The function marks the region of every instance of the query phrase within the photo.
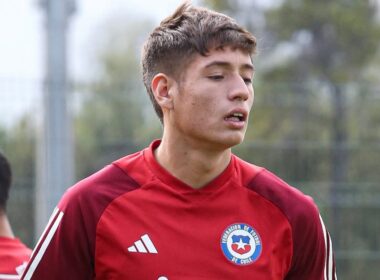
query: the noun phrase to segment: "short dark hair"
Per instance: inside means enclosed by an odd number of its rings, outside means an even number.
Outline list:
[[[6,206],[9,195],[9,190],[11,185],[12,177],[11,167],[6,157],[0,152],[0,213],[6,211]]]
[[[222,48],[226,46],[243,50],[250,55],[254,54],[256,50],[256,38],[248,31],[236,23],[235,20],[225,15],[205,8],[197,7],[193,7],[189,1],[186,1],[180,5],[172,15],[162,21],[158,27],[153,30],[144,45],[142,56],[143,81],[160,121],[163,122],[163,113],[161,108],[155,99],[151,87],[151,83],[154,76],[159,73],[164,73],[178,79],[179,77],[179,70],[184,69],[195,54],[206,56],[210,49],[217,48]]]

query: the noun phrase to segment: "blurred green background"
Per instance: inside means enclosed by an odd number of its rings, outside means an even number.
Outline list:
[[[250,30],[258,39],[258,53],[254,58],[256,72],[254,80],[255,102],[245,142],[233,151],[252,163],[266,167],[294,186],[313,197],[319,207],[332,237],[337,263],[337,270],[339,279],[378,279],[380,272],[380,189],[380,7],[377,1],[363,0],[303,0],[251,1],[206,0],[197,2],[230,15]],[[148,33],[157,22],[145,17],[117,18],[104,24],[102,33],[94,35],[94,42],[103,42],[97,49],[93,65],[98,71],[90,80],[71,79],[69,101],[75,146],[75,180],[84,178],[113,160],[141,149],[160,136],[161,128],[147,97],[141,79],[139,62],[141,46]],[[12,125],[0,123],[0,147],[11,160],[15,177],[8,210],[15,233],[31,247],[39,237],[34,235],[34,198],[37,164],[38,110],[27,110]],[[1,99],[0,112],[13,102],[22,102],[21,93],[43,88],[42,81],[22,82],[0,78],[0,91],[13,97]],[[38,96],[32,103],[42,102]]]

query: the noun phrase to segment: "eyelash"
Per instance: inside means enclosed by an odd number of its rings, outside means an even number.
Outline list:
[[[218,81],[223,79],[225,77],[222,75],[214,75],[207,77],[212,80]]]
[[[223,75],[214,75],[212,76],[208,76],[208,78],[215,81],[219,81],[225,78],[224,77]],[[252,83],[252,79],[250,78],[243,78],[243,79],[246,84],[250,84]]]
[[[247,84],[252,84],[252,79],[250,78],[243,78],[244,82]]]

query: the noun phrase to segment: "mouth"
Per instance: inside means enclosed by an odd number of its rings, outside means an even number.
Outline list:
[[[226,121],[233,122],[245,122],[247,118],[247,114],[243,112],[236,112],[236,111],[229,114],[224,118]]]

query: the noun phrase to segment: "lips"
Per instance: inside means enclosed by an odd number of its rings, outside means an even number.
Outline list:
[[[246,111],[242,110],[235,110],[226,115],[224,119],[227,121],[234,122],[245,122],[247,118],[247,114]]]

